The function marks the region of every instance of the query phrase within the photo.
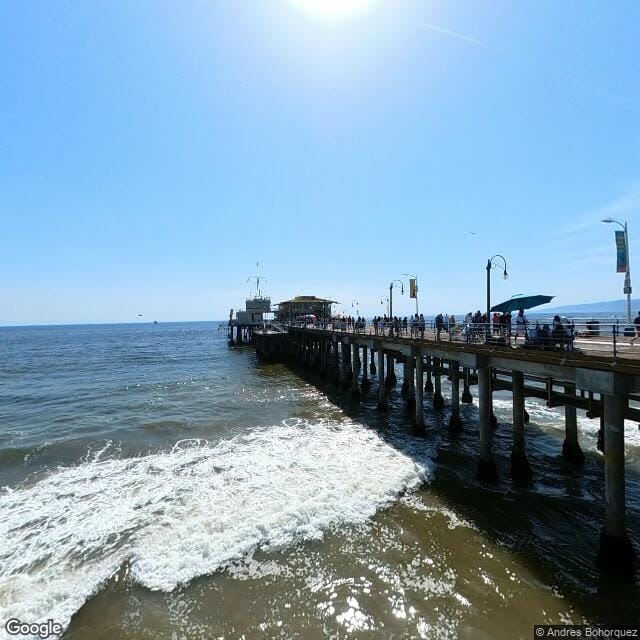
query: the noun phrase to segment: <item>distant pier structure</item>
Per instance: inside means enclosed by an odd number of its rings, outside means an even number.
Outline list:
[[[390,389],[397,384],[396,367],[402,365],[402,392],[413,416],[414,427],[419,433],[433,427],[425,419],[424,407],[429,401],[436,412],[449,412],[449,430],[473,429],[478,435],[477,479],[482,482],[497,482],[498,472],[493,455],[493,431],[497,424],[493,410],[493,391],[503,390],[512,392],[512,446],[510,474],[514,480],[526,481],[536,474],[527,457],[525,426],[529,418],[524,404],[528,397],[543,399],[549,407],[564,407],[566,427],[562,455],[569,464],[580,465],[584,457],[578,442],[577,407],[587,411],[587,416],[600,421],[600,449],[603,453],[605,496],[605,516],[600,541],[599,561],[611,570],[628,574],[636,555],[625,528],[625,468],[624,419],[640,421],[640,359],[597,355],[575,351],[544,351],[516,349],[508,345],[477,342],[441,341],[433,330],[397,335],[362,325],[358,326],[330,317],[331,300],[300,297],[279,303],[276,322],[255,332],[254,341],[258,357],[267,362],[279,361],[312,371],[332,382],[356,398],[368,392],[374,379],[379,411],[387,411]],[[459,403],[472,403],[471,387],[475,387],[479,406],[476,424],[463,424]],[[451,380],[451,397],[445,401],[442,395],[441,379],[444,375]],[[314,313],[309,304],[318,304],[319,314]]]
[[[331,308],[333,304],[337,304],[337,302],[329,299],[306,295],[301,295],[288,300],[283,301],[277,304],[277,308],[275,312],[276,321],[285,323],[309,321],[315,323],[328,323],[331,318]]]
[[[317,322],[325,324],[331,320],[331,307],[337,301],[308,295],[301,295],[275,304],[272,311],[270,298],[262,295],[259,288],[259,278],[257,278],[258,286],[256,295],[247,299],[245,305],[245,310],[235,312],[231,309],[229,318],[228,331],[229,345],[235,345],[254,344],[256,331],[273,337],[269,344],[275,344],[279,341],[272,336],[279,334],[286,333],[286,327],[293,322]],[[273,313],[274,318],[266,318]]]
[[[265,327],[267,320],[266,316],[271,313],[271,299],[259,293],[255,296],[246,299],[244,312],[239,310],[234,313],[233,309],[230,310],[228,326],[228,339],[230,345],[241,345],[253,343],[253,337],[255,329],[261,329]]]

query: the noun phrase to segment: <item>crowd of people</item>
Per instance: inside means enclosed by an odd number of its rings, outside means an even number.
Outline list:
[[[575,334],[575,328],[572,322],[558,315],[554,316],[551,326],[546,323],[541,325],[537,321],[532,327],[522,308],[513,319],[511,312],[492,314],[490,326],[486,314],[478,310],[474,313],[470,312],[466,314],[462,323],[458,324],[454,315],[438,313],[429,328],[433,328],[438,341],[444,331],[450,335],[456,332],[465,336],[470,341],[485,341],[488,335],[495,340],[513,340],[516,345],[520,337],[529,346],[570,348]],[[411,316],[376,316],[370,321],[375,335],[394,337],[407,337],[424,339],[428,324],[423,314],[415,314]],[[363,316],[338,316],[330,319],[333,328],[342,331],[360,333],[367,333],[367,321]],[[326,326],[328,321],[320,322],[314,319],[313,324]],[[640,311],[636,323],[640,336]]]
[[[385,335],[398,337],[405,336],[424,339],[427,322],[422,314],[415,314],[411,316],[375,316],[371,322],[375,335]],[[454,315],[438,313],[434,318],[433,325],[437,339],[441,339],[441,333],[459,331],[463,333],[485,335],[487,316],[478,310],[475,314],[469,312],[466,316],[462,325],[458,325]],[[332,318],[333,326],[339,330],[353,332],[365,332],[367,324],[365,317],[344,316]],[[497,336],[511,334],[512,317],[510,312],[506,314],[493,314],[493,334]],[[516,336],[525,336],[528,322],[522,310],[516,318]]]
[[[366,329],[367,323],[366,318],[359,316],[355,317],[349,316],[332,317],[332,322],[333,328],[338,330],[357,333],[364,333]]]
[[[426,322],[423,314],[416,314],[410,317],[386,316],[388,315],[374,317],[372,322],[375,335],[387,335],[387,330],[389,336],[409,336],[413,338],[419,337],[423,340],[426,326]]]

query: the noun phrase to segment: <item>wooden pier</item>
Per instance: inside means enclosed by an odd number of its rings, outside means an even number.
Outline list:
[[[242,323],[235,320],[229,320],[227,327],[227,334],[228,344],[231,345],[241,346],[253,343],[254,332],[262,329],[264,323]]]
[[[402,391],[408,405],[414,408],[414,419],[417,430],[425,430],[424,391],[430,391],[434,409],[443,410],[445,406],[440,379],[446,375],[451,381],[449,429],[461,429],[460,404],[472,402],[471,387],[477,387],[479,411],[477,478],[483,482],[494,482],[499,478],[492,451],[495,421],[492,398],[493,390],[512,391],[513,407],[513,439],[511,459],[511,476],[516,479],[529,479],[533,472],[526,455],[526,397],[544,399],[549,407],[564,407],[566,432],[562,450],[564,458],[572,464],[580,464],[584,458],[578,442],[576,408],[584,409],[589,417],[600,420],[599,447],[604,455],[606,514],[600,540],[599,561],[608,568],[625,573],[629,573],[635,553],[625,528],[625,483],[624,418],[640,422],[640,409],[630,406],[630,402],[640,402],[640,359],[622,358],[572,351],[535,351],[490,344],[441,341],[429,334],[423,339],[407,336],[376,335],[374,331],[350,332],[326,327],[292,325],[280,331],[254,331],[253,336],[258,356],[267,361],[291,362],[314,370],[357,397],[371,385],[371,376],[377,375],[378,410],[387,411],[389,389],[397,384],[396,363],[402,363]]]

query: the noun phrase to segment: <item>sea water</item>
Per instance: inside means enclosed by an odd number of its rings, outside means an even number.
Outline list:
[[[598,423],[579,412],[579,439],[588,459],[580,470],[562,463],[563,412],[528,399],[527,451],[535,474],[531,486],[513,485],[508,477],[511,410],[508,393],[495,393],[494,406],[499,422],[494,441],[501,482],[487,488],[474,480],[478,447],[477,404],[461,406],[465,432],[453,437],[447,430],[447,412],[433,412],[425,393],[427,436],[415,436],[399,390],[393,391],[389,413],[376,412],[376,384],[360,401],[283,366],[260,364],[251,348],[229,348],[218,323],[1,328],[0,337],[0,620],[59,621],[67,638],[530,638],[535,624],[570,622],[634,622],[640,620],[640,593],[636,577],[627,582],[600,572],[594,560],[604,516],[603,460],[595,448]],[[636,423],[626,422],[628,530],[636,548],[640,550],[640,436]]]

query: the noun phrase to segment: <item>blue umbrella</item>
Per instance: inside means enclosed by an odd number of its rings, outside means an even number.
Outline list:
[[[541,295],[532,295],[530,296],[522,296],[514,297],[510,299],[492,307],[490,311],[503,313],[533,308],[550,302],[555,296]]]

